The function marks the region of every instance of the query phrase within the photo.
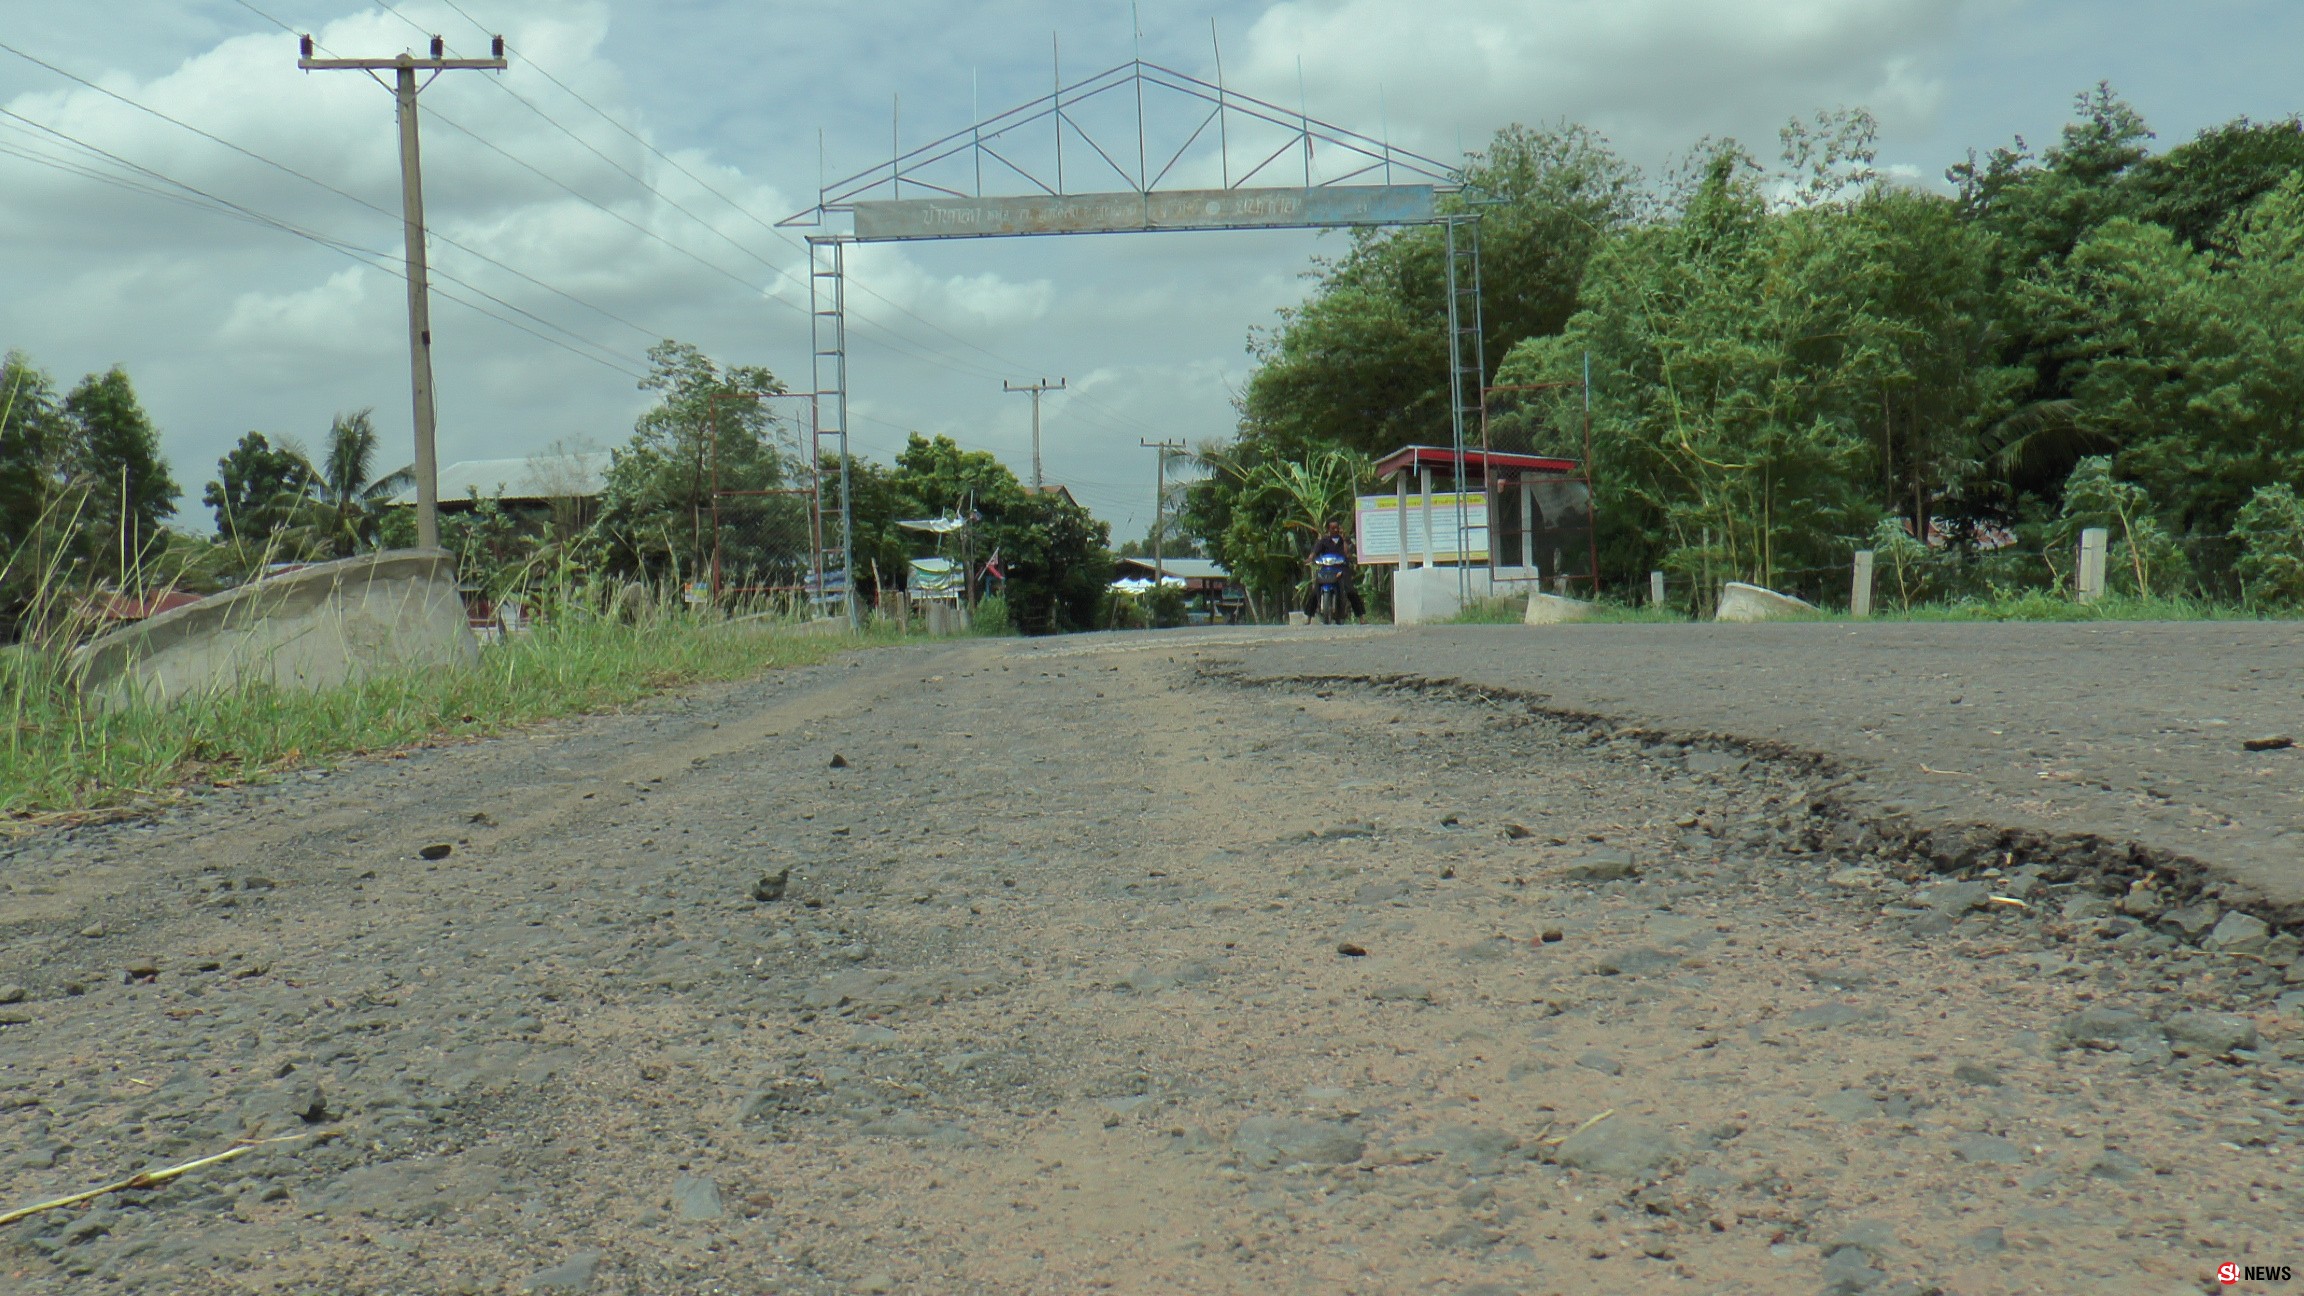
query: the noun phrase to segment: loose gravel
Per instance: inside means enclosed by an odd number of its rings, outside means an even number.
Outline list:
[[[1247,633],[895,649],[613,716],[209,798],[153,821],[23,839],[0,864],[0,1210],[268,1139],[235,1160],[0,1229],[0,1285],[10,1291],[804,1293],[1393,1292],[2135,1292],[2214,1291],[2217,1262],[2304,1263],[2304,974],[2294,932],[2056,857],[1949,860],[1859,817],[1815,763],[1558,716],[1496,692],[1301,670],[1305,647]]]

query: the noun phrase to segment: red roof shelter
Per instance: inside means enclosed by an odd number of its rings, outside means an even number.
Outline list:
[[[1467,448],[1463,455],[1466,485],[1490,481],[1509,482],[1530,476],[1564,477],[1577,473],[1578,461],[1565,458]],[[1413,445],[1401,448],[1378,462],[1374,471],[1380,480],[1402,473],[1418,474],[1430,470],[1435,482],[1444,482],[1452,489],[1457,454],[1448,447]]]

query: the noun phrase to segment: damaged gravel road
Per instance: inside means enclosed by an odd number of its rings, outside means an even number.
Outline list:
[[[2219,1262],[2304,1266],[2304,1051],[2294,935],[2231,929],[2211,952],[2176,915],[2127,916],[2091,876],[2016,858],[1979,877],[1949,878],[1817,819],[1827,775],[1799,764],[1560,719],[1472,691],[1259,678],[1260,633],[1170,634],[890,650],[543,731],[205,799],[153,821],[19,841],[0,877],[0,1210],[273,1137],[237,1159],[0,1229],[0,1287],[12,1292],[1376,1293],[2213,1291]]]

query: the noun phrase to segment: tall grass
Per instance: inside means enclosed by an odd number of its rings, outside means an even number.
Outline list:
[[[77,693],[62,653],[31,646],[0,650],[0,706],[9,729],[0,743],[0,816],[16,821],[101,812],[141,804],[187,783],[232,783],[337,757],[391,751],[435,740],[484,736],[549,718],[611,708],[676,685],[747,677],[765,670],[819,662],[859,644],[894,640],[893,631],[871,630],[862,638],[801,635],[778,625],[734,626],[719,618],[675,610],[644,617],[637,624],[569,617],[485,648],[478,666],[462,671],[427,670],[381,675],[332,689],[307,691],[261,685],[171,700],[100,706]]]
[[[1487,625],[1522,624],[1529,599],[1523,594],[1498,596],[1474,601],[1444,623],[1462,625]],[[1672,610],[1630,605],[1603,598],[1594,602],[1585,622],[1618,623],[1681,622],[1688,618]]]

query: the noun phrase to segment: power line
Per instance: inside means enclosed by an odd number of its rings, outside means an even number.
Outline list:
[[[772,236],[797,251],[805,252],[805,245],[704,180],[653,143],[562,82],[536,60],[507,44],[507,48],[520,55],[522,62],[665,163]],[[758,256],[639,176],[617,164],[540,107],[500,81],[495,84],[566,135],[697,223],[798,287],[806,286],[792,272]],[[942,326],[864,283],[850,280],[860,293],[878,300],[925,327],[1001,365],[1001,371],[976,371],[978,376],[992,376],[1026,367]],[[1080,403],[1104,410],[1113,428],[1156,431],[1150,426],[1083,396]],[[493,33],[454,0],[441,0],[483,36]],[[396,17],[423,35],[425,30],[390,5],[389,0],[378,0]],[[858,323],[872,323],[858,317]]]
[[[158,181],[203,201],[210,210],[303,239],[404,279],[405,275],[385,261],[372,260],[380,255],[358,246],[285,221],[129,160],[62,131],[0,107],[0,117],[7,117],[129,170]],[[445,298],[584,358],[639,378],[645,374],[585,351],[464,298],[443,292]],[[458,278],[442,274],[445,279],[492,303],[533,319],[537,317]],[[615,352],[571,334],[610,356]]]
[[[761,292],[756,284],[594,199],[435,109],[431,115],[438,121],[598,211],[714,273],[796,312],[806,313],[800,304]],[[756,254],[637,174],[622,166],[537,104],[500,81],[493,82],[549,124],[653,196],[798,289],[807,287],[795,273]],[[774,237],[801,251],[801,244],[707,182],[645,138],[566,85],[524,53],[521,60],[625,135]],[[883,322],[858,314],[853,321],[900,354],[929,365],[967,376],[998,380],[1006,374],[910,339]],[[969,349],[1013,368],[1013,362],[939,325],[863,282],[854,282],[855,289]],[[1115,431],[1151,431],[1147,424],[1084,395],[1076,395],[1073,402],[1084,421]],[[295,29],[246,0],[234,2],[291,35]],[[379,3],[418,35],[429,35],[426,29],[384,0]],[[453,2],[448,6],[484,35],[491,34],[466,10]],[[662,335],[620,319],[623,324],[654,337]]]
[[[233,152],[361,206],[380,215],[397,220],[394,212],[313,176],[89,80],[1,41],[0,49],[141,112],[217,144]],[[446,235],[433,230],[432,237],[539,288],[652,338],[663,336],[602,307],[583,300]]]

